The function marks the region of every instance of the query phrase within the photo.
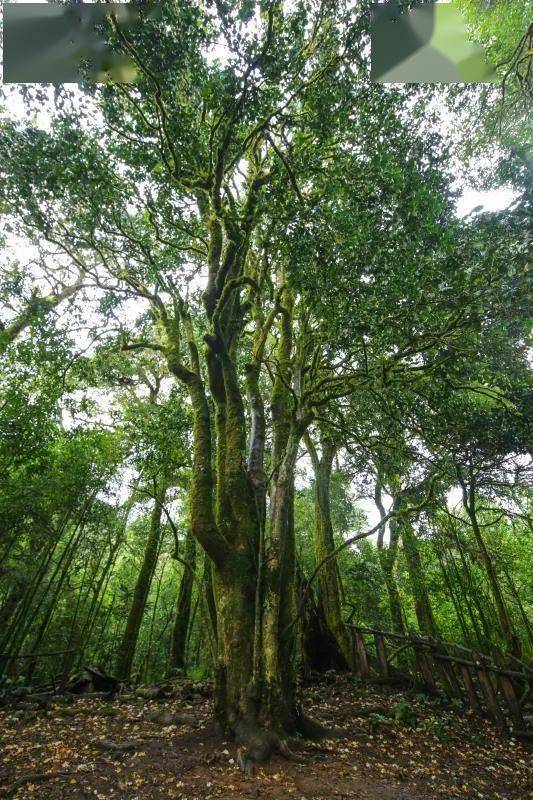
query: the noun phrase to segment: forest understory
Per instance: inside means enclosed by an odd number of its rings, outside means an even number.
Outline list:
[[[81,800],[85,798],[144,800],[272,799],[321,800],[426,800],[444,798],[527,800],[531,786],[531,746],[501,733],[489,722],[475,717],[441,699],[383,686],[364,685],[351,677],[329,674],[304,687],[304,707],[316,719],[327,725],[342,726],[344,737],[305,743],[302,750],[303,764],[291,763],[279,755],[257,768],[251,777],[238,768],[236,746],[222,736],[213,718],[208,682],[176,684],[172,697],[151,701],[135,696],[114,700],[78,698],[69,702],[54,698],[46,708],[6,709],[0,710],[1,797]]]

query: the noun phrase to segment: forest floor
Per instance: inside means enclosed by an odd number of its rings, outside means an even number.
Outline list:
[[[111,701],[80,698],[70,705],[51,705],[46,711],[2,709],[0,713],[0,796],[47,800],[94,798],[138,800],[250,800],[257,797],[266,800],[415,800],[445,798],[527,800],[530,747],[497,732],[493,725],[436,700],[383,687],[362,686],[347,678],[340,677],[305,687],[305,710],[324,723],[343,727],[347,737],[340,739],[305,744],[306,764],[290,763],[278,755],[265,765],[259,765],[252,777],[245,776],[237,766],[234,745],[222,737],[212,719],[211,702],[190,684],[173,700],[150,701],[135,698]],[[191,716],[178,725],[156,724],[146,716],[155,710]]]

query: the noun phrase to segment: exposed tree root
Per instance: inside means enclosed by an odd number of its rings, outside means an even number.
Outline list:
[[[237,748],[237,765],[248,775],[253,775],[256,764],[266,762],[274,752],[278,752],[291,762],[300,763],[306,763],[306,759],[294,753],[289,744],[289,739],[272,731],[250,726],[240,725],[236,736]]]
[[[281,754],[288,760],[293,762],[303,764],[307,763],[307,759],[301,756],[299,756],[290,748],[288,739],[278,739],[278,749]]]
[[[308,760],[294,751],[302,749],[304,739],[317,740],[327,738],[341,738],[345,735],[344,731],[338,728],[328,728],[304,715],[299,713],[294,726],[295,736],[285,732],[262,728],[257,724],[241,722],[237,727],[235,733],[235,739],[237,746],[237,764],[248,775],[253,775],[255,764],[267,761],[273,753],[277,752],[291,762],[305,764]]]
[[[142,748],[142,743],[140,742],[129,740],[122,742],[115,742],[108,740],[96,740],[92,742],[93,746],[100,750],[116,753],[132,752]]]
[[[28,773],[19,777],[10,786],[0,789],[0,796],[7,797],[12,797],[24,784],[31,783],[35,783],[53,779],[64,776],[72,775],[73,771],[53,771],[55,772],[32,773]]]
[[[146,719],[154,723],[166,726],[173,725],[191,725],[196,726],[198,722],[197,718],[189,714],[181,714],[173,713],[168,710],[161,710],[163,711],[152,712],[148,712],[145,716]]]
[[[317,721],[301,713],[297,720],[296,725],[297,733],[306,739],[314,740],[315,741],[327,738],[342,738],[347,734],[343,729],[336,727],[328,727]]]

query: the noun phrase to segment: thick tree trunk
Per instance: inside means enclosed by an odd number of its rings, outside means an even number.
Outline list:
[[[241,767],[265,759],[273,749],[284,749],[288,733],[302,727],[302,718],[296,704],[294,659],[296,634],[294,533],[293,518],[294,473],[299,443],[306,426],[295,415],[293,391],[292,299],[288,290],[283,292],[284,308],[276,307],[266,320],[258,313],[250,363],[246,369],[247,393],[252,424],[248,435],[241,382],[237,371],[238,357],[236,342],[243,322],[238,287],[249,279],[238,276],[234,241],[221,250],[219,221],[211,219],[210,280],[204,301],[213,332],[206,336],[205,365],[209,381],[210,400],[206,394],[194,332],[185,314],[181,317],[188,341],[190,367],[185,367],[178,358],[179,340],[167,326],[169,341],[168,361],[170,369],[189,389],[193,414],[193,459],[190,498],[191,530],[208,555],[211,569],[216,617],[215,672],[216,676],[215,713],[224,730],[238,741]],[[266,481],[264,469],[265,428],[264,407],[260,392],[259,375],[267,335],[278,313],[282,314],[276,354],[276,369],[271,400],[272,434],[269,523],[266,527]],[[223,263],[224,286],[218,288],[212,262]],[[234,230],[235,239],[242,237],[242,232]]]
[[[170,670],[184,670],[186,665],[186,650],[187,636],[190,622],[192,593],[194,581],[194,572],[196,565],[196,542],[192,534],[188,532],[185,545],[183,574],[180,583],[176,607],[175,618],[172,634],[170,657]]]
[[[162,507],[165,497],[166,489],[156,489],[154,503],[150,518],[149,532],[144,553],[142,565],[135,585],[132,602],[122,639],[118,651],[115,670],[116,676],[122,680],[129,680],[139,633],[149,592],[157,562],[157,558],[160,544]]]
[[[293,730],[296,721],[294,660],[296,641],[296,629],[293,623],[296,613],[296,568],[292,508],[294,489],[294,472],[300,436],[295,425],[289,436],[283,460],[274,478],[270,500],[270,522],[266,556],[266,564],[263,627],[263,685],[262,710],[265,721],[278,726],[282,730]]]

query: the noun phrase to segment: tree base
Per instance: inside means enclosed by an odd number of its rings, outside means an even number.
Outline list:
[[[291,762],[305,764],[308,760],[294,751],[300,749],[302,741],[306,739],[316,741],[325,738],[342,738],[346,733],[340,728],[329,728],[299,712],[294,724],[290,726],[290,730],[281,730],[277,731],[253,724],[242,722],[238,723],[235,732],[235,741],[237,745],[237,765],[248,775],[253,775],[256,764],[266,762],[274,753],[278,753]]]

